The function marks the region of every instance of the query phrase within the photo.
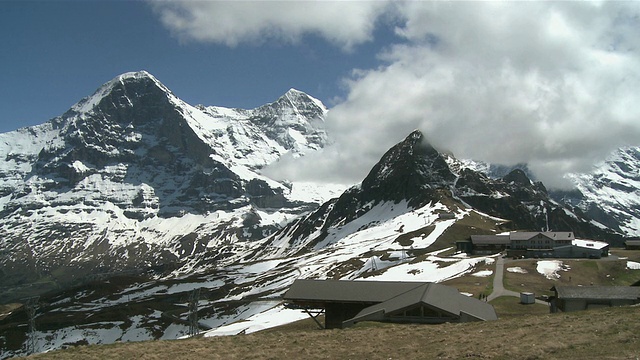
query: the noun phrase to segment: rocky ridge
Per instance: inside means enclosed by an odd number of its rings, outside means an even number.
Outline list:
[[[136,243],[146,246],[139,258],[135,252],[135,242],[122,241],[127,252],[114,254],[142,260],[145,254],[167,251],[172,268],[158,269],[155,276],[137,273],[137,277],[107,276],[82,287],[48,297],[46,307],[48,317],[42,316],[40,321],[52,327],[41,330],[36,336],[51,348],[74,344],[81,332],[88,343],[132,340],[132,334],[140,334],[136,339],[174,338],[186,334],[184,320],[188,316],[184,303],[193,289],[203,288],[206,297],[201,303],[200,320],[203,326],[215,327],[245,319],[264,310],[281,311],[276,300],[297,277],[316,278],[435,281],[443,281],[469,272],[493,259],[482,257],[467,258],[451,253],[456,241],[477,232],[493,233],[510,229],[537,230],[544,228],[573,231],[580,237],[614,239],[617,235],[563,203],[552,200],[543,185],[530,180],[523,171],[515,170],[500,178],[492,178],[465,162],[433,149],[420,131],[414,131],[386,153],[363,180],[337,197],[271,232],[265,231],[254,241],[242,241],[269,212],[257,205],[234,207],[239,202],[251,200],[250,194],[231,200],[228,209],[219,209],[208,214],[186,204],[182,215],[164,217],[158,212],[142,219],[125,217],[113,207],[117,220],[143,233],[147,231],[157,235]],[[223,160],[214,154],[211,158],[222,169],[238,175],[237,179],[223,178],[243,188],[247,182],[238,169],[252,171],[233,155]],[[99,258],[117,234],[114,219],[104,235],[105,249],[97,248],[90,254]],[[88,225],[93,223],[82,212],[73,207],[74,217],[85,217]],[[167,145],[167,151],[179,151],[182,157],[188,150]],[[167,264],[153,258],[146,265],[150,267]],[[46,206],[31,211],[40,216],[46,215]],[[205,133],[212,128],[203,125],[193,131]],[[201,115],[189,108],[192,122]],[[26,336],[10,335],[16,337],[15,344],[20,344]],[[101,218],[95,208],[89,213],[97,214],[94,223]],[[221,205],[199,199],[207,206]],[[57,322],[61,315],[66,319],[64,325]],[[7,353],[22,354],[13,347]],[[98,335],[86,337],[87,329]],[[47,192],[35,187],[42,194]]]
[[[1,288],[44,280],[56,286],[77,280],[75,273],[94,274],[180,266],[184,259],[211,250],[215,258],[225,257],[220,244],[257,240],[278,229],[287,219],[316,207],[316,203],[289,199],[291,184],[278,183],[259,174],[260,169],[285,154],[296,156],[321,148],[327,141],[323,118],[328,111],[321,102],[293,88],[273,103],[251,110],[191,106],[181,100],[149,73],[142,71],[118,76],[101,87],[91,96],[80,101],[64,114],[41,125],[0,135],[0,150],[5,159],[0,166],[0,226],[4,235],[0,242]]]

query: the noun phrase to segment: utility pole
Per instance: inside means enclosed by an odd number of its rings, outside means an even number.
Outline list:
[[[189,336],[194,336],[199,333],[198,318],[198,305],[201,287],[193,290],[190,294],[189,303]]]
[[[28,320],[28,331],[26,344],[26,351],[27,355],[35,354],[37,349],[36,340],[37,340],[36,336],[35,315],[37,311],[39,296],[35,296],[27,299],[24,305],[27,314]]]

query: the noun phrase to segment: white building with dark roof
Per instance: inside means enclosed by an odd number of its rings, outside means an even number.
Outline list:
[[[599,258],[608,256],[609,244],[604,242],[591,240],[576,239],[574,232],[511,232],[507,234],[487,235],[472,235],[470,243],[468,242],[458,244],[458,249],[462,251],[469,252],[480,255],[492,254],[506,251],[509,256],[519,257],[566,258]]]

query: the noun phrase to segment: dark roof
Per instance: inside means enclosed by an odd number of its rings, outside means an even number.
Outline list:
[[[640,299],[640,287],[628,286],[554,286],[558,299],[636,299]]]
[[[636,239],[625,240],[625,245],[629,246],[640,246],[640,239],[636,240]]]
[[[455,288],[435,283],[419,283],[417,287],[381,303],[365,308],[352,319],[348,321],[353,322],[368,320],[381,320],[385,315],[420,304],[428,305],[441,311],[449,314],[453,317],[459,316],[463,313],[467,314],[479,320],[497,320],[497,315],[492,305],[480,300],[460,294]]]
[[[510,239],[509,235],[471,235],[471,240],[473,244],[478,245],[482,244],[489,245],[491,244],[506,245],[510,244]]]
[[[455,288],[435,283],[423,282],[356,281],[326,280],[303,280],[299,279],[294,282],[290,288],[284,295],[284,300],[293,302],[322,303],[358,302],[372,305],[365,308],[353,318],[347,321],[352,322],[368,320],[381,320],[387,314],[421,304],[425,304],[456,317],[463,313],[479,320],[496,320],[497,316],[493,306],[483,301],[460,294]]]
[[[287,292],[283,295],[284,300],[303,300],[327,302],[353,302],[376,303],[388,300],[389,298],[417,287],[423,283],[413,282],[362,281],[322,280],[316,280],[298,279],[292,285]]]
[[[575,237],[573,232],[510,232],[510,240],[528,240],[540,234],[552,240],[573,240]]]

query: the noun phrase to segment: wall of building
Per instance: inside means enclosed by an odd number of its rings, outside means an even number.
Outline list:
[[[635,301],[626,299],[606,299],[602,300],[598,299],[560,299],[558,305],[559,309],[565,312],[579,311],[583,310],[619,306],[627,306],[632,305],[639,302]]]
[[[325,329],[343,328],[342,323],[345,321],[354,317],[362,310],[372,304],[364,304],[334,303],[327,303],[325,306]]]

